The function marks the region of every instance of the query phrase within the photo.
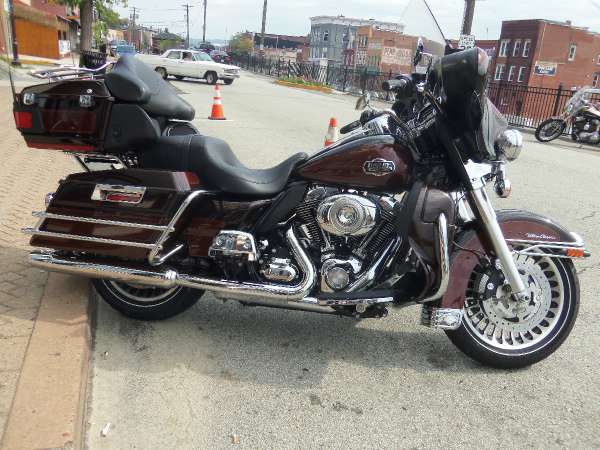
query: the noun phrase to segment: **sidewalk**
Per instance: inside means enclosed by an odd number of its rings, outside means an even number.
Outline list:
[[[19,232],[21,228],[32,224],[34,220],[30,211],[43,209],[45,194],[56,189],[59,178],[78,169],[75,162],[60,152],[42,151],[27,149],[21,137],[14,127],[9,87],[0,87],[0,134],[2,138],[0,149],[0,180],[0,274],[0,443],[4,434],[32,334],[37,326],[36,320],[48,278],[47,273],[30,267],[27,262],[28,237]],[[44,352],[51,355],[53,348],[44,348]],[[42,380],[48,373],[38,373]]]

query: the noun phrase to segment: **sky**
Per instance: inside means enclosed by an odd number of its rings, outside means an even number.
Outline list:
[[[571,20],[575,26],[588,27],[592,30],[600,32],[600,0],[477,0],[472,32],[479,39],[498,39],[502,20],[527,19]],[[408,0],[269,0],[266,32],[270,33],[294,35],[306,35],[310,30],[310,17],[317,15],[344,15],[348,17],[365,18],[388,21],[401,22],[401,17]],[[263,0],[207,0],[207,39],[227,39],[237,31],[260,31]],[[127,17],[132,6],[139,8],[137,23],[162,28],[166,27],[172,32],[185,33],[185,14],[183,6],[186,0],[128,0],[128,8],[117,8],[123,17]],[[459,36],[465,0],[427,0],[447,39]],[[202,0],[187,0],[190,5],[190,34],[192,38],[202,38]]]

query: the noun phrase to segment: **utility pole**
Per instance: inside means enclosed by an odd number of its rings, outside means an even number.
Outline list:
[[[265,30],[266,26],[267,10],[267,0],[264,0],[263,10],[262,21],[261,33],[260,44],[260,51],[261,55],[263,54],[264,50]]]
[[[129,37],[135,49],[138,50],[136,36],[136,23],[137,13],[139,12],[139,8],[135,7],[132,7],[131,10],[132,11],[130,19],[130,30]]]
[[[183,7],[185,8],[186,12],[186,24],[187,28],[186,41],[186,48],[190,49],[190,43],[189,24],[189,8],[193,7],[193,6],[188,4],[184,4]]]
[[[206,26],[207,8],[207,0],[203,0],[204,13],[203,24],[203,43],[206,43]]]
[[[19,60],[18,47],[15,24],[14,11],[13,0],[8,0],[8,9],[11,32],[12,49],[13,57],[11,64],[14,66],[20,66],[21,64]]]
[[[470,35],[471,33],[473,18],[474,17],[475,3],[476,0],[465,0],[465,9],[463,19],[462,29],[461,34],[466,35]]]

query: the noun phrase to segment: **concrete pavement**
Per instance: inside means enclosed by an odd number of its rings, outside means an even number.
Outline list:
[[[443,333],[418,326],[418,307],[408,308],[383,320],[352,321],[304,313],[244,307],[235,302],[222,303],[207,295],[191,310],[167,322],[147,323],[126,319],[99,301],[93,353],[92,388],[87,417],[87,447],[92,449],[173,448],[498,448],[591,448],[600,446],[600,386],[597,382],[600,330],[596,294],[600,287],[600,219],[597,182],[600,164],[598,153],[580,151],[571,145],[541,145],[529,139],[520,160],[508,166],[515,190],[511,199],[496,202],[499,207],[529,209],[549,216],[584,236],[593,257],[577,264],[583,293],[578,323],[566,343],[549,359],[527,370],[501,371],[481,367],[456,350]],[[315,151],[321,146],[329,117],[336,116],[341,125],[356,119],[354,98],[313,93],[274,85],[263,79],[245,73],[234,85],[221,87],[227,122],[208,122],[213,89],[201,82],[173,82],[197,109],[196,123],[203,133],[226,139],[243,162],[253,167],[272,166],[296,151]],[[99,431],[108,423],[112,424],[104,438]]]

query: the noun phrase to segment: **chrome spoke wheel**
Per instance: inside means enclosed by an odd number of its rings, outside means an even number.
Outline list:
[[[515,262],[526,287],[527,300],[519,302],[513,299],[507,292],[505,282],[500,270],[494,267],[485,269],[478,266],[472,274],[470,288],[465,301],[465,313],[464,322],[471,334],[491,348],[503,351],[525,351],[553,335],[560,324],[559,320],[564,306],[564,291],[563,282],[555,262],[551,258],[515,255]]]
[[[116,281],[104,280],[105,285],[115,296],[119,297],[122,301],[131,305],[144,307],[155,306],[167,302],[176,295],[182,288],[178,286],[168,289],[156,287],[134,284],[125,283]]]

